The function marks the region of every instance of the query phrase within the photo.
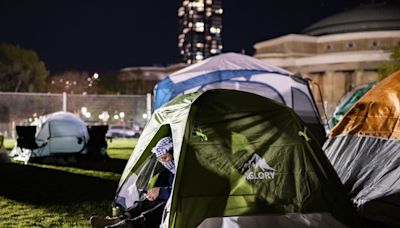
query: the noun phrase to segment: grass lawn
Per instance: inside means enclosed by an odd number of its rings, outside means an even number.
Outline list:
[[[135,146],[137,139],[114,139],[111,143],[109,142],[108,152],[111,159],[103,161],[82,161],[70,166],[61,166],[38,164],[33,163],[26,165],[18,163],[4,164],[0,164],[0,180],[2,180],[0,191],[0,227],[90,227],[88,219],[92,214],[106,215],[111,213],[111,205],[118,183],[120,176],[134,146]],[[5,147],[10,150],[15,143],[11,140],[5,140]]]

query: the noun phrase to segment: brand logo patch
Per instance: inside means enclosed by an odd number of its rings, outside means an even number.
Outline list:
[[[275,175],[276,170],[267,164],[267,162],[257,154],[254,154],[250,159],[250,160],[245,163],[241,169],[241,173],[245,175],[246,180],[268,179],[273,179]]]

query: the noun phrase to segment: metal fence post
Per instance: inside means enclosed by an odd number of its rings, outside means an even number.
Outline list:
[[[67,96],[66,92],[63,92],[62,96],[63,98],[62,107],[62,111],[66,112],[67,110]]]
[[[152,112],[152,98],[151,93],[147,93],[146,96],[146,109],[147,119],[147,123],[150,120]]]

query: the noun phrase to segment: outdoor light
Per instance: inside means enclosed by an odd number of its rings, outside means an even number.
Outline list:
[[[81,112],[84,116],[86,112],[87,114],[87,107],[83,107],[81,108]]]
[[[104,122],[106,122],[109,118],[110,117],[107,111],[104,111],[98,116],[99,118],[100,119]]]
[[[83,115],[87,118],[90,118],[91,117],[91,113],[89,112],[87,112]]]
[[[99,78],[99,74],[98,73],[94,73],[93,76],[94,79],[98,79]]]
[[[149,116],[145,113],[141,116],[145,119],[149,118],[147,117]]]
[[[120,112],[119,115],[119,116],[122,120],[125,116],[125,113],[124,112]]]

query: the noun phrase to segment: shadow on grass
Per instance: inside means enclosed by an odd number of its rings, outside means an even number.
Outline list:
[[[79,161],[74,164],[67,165],[70,167],[74,167],[87,170],[92,170],[108,172],[112,172],[122,174],[127,162],[127,160],[123,159],[107,158],[109,159],[96,161],[85,160]]]
[[[72,167],[87,170],[91,170],[107,172],[111,172],[115,173],[122,174],[123,171],[128,160],[123,159],[111,158],[98,158],[94,159],[83,157],[74,157],[74,162],[68,162],[70,157],[57,157],[50,160],[46,158],[40,158],[31,160],[30,163],[38,164],[42,164],[55,165],[63,167]]]
[[[1,179],[0,196],[22,202],[39,205],[54,205],[62,203],[77,203],[85,201],[94,201],[113,200],[118,183],[115,181],[93,177],[56,170],[26,165],[12,163],[10,164],[0,164],[0,181]]]

